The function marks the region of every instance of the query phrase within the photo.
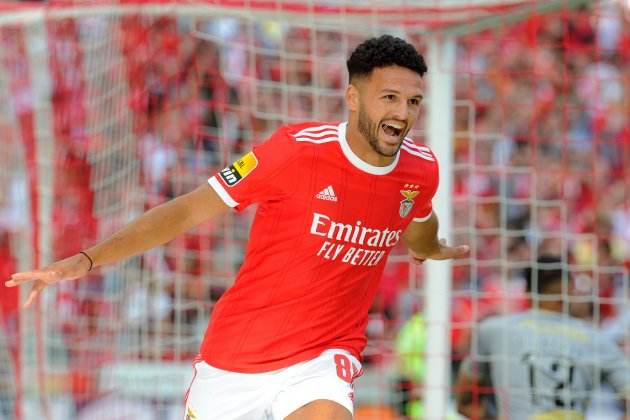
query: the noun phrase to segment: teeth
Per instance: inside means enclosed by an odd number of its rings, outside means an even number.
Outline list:
[[[405,126],[402,124],[397,124],[387,123],[383,123],[391,127],[399,130],[403,128]]]

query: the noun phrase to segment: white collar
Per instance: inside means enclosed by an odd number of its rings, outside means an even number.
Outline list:
[[[400,150],[397,153],[392,163],[387,166],[374,166],[364,161],[355,154],[350,147],[347,141],[346,136],[347,122],[344,122],[338,125],[338,133],[339,141],[343,153],[353,166],[367,173],[375,175],[384,175],[388,174],[394,170],[399,160]]]

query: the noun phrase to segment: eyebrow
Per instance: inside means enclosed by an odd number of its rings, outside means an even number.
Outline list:
[[[402,94],[398,91],[393,89],[384,89],[380,92],[383,94],[383,93],[387,93]],[[419,94],[411,97],[411,98],[415,98],[422,99],[424,98],[423,94]]]

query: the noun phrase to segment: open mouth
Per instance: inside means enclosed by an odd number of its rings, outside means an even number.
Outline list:
[[[383,123],[382,122],[381,127],[386,135],[390,137],[400,138],[401,135],[403,131],[403,127],[401,126],[397,126],[387,123]]]

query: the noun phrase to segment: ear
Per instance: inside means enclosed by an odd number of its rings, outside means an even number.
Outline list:
[[[360,93],[357,87],[353,84],[349,84],[347,88],[345,93],[345,97],[347,105],[348,111],[354,112],[358,111],[359,107],[359,97]]]

